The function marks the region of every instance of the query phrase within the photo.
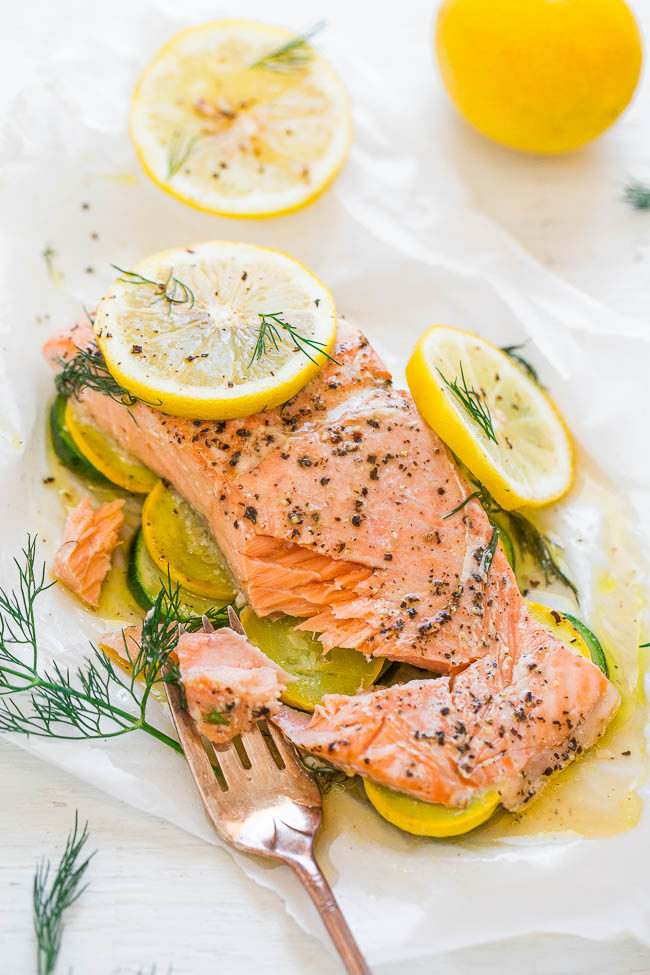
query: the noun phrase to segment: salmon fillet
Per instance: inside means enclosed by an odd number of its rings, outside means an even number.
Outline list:
[[[215,743],[225,743],[243,731],[249,730],[256,719],[277,711],[279,695],[293,678],[244,637],[225,626],[211,633],[181,633],[176,650],[189,711],[197,726],[199,733]]]
[[[318,633],[326,650],[338,645],[445,673],[455,672],[511,638],[511,618],[523,603],[504,553],[498,547],[487,574],[482,563],[494,530],[476,499],[446,518],[470,493],[444,445],[418,414],[409,395],[394,388],[382,362],[359,332],[340,324],[333,363],[329,361],[318,377],[283,407],[240,420],[204,421],[167,416],[140,402],[130,411],[101,393],[86,391],[81,400],[92,420],[172,485],[207,521],[248,601],[259,617],[279,612],[303,618],[302,628]],[[90,324],[80,323],[48,342],[44,353],[54,365],[75,354],[76,347],[96,348]]]
[[[65,524],[63,542],[54,556],[52,573],[55,578],[67,586],[88,604],[96,608],[99,604],[101,586],[110,568],[112,553],[119,541],[119,533],[124,521],[123,500],[108,502],[94,510],[87,496],[69,514]]]
[[[497,788],[507,808],[515,808],[529,800],[549,775],[595,741],[620,703],[618,692],[592,663],[576,655],[532,618],[499,545],[489,560],[493,529],[480,503],[474,499],[445,446],[419,415],[409,394],[394,389],[383,363],[358,331],[340,324],[332,362],[284,407],[240,420],[216,422],[170,417],[140,402],[129,410],[98,392],[85,391],[81,401],[92,420],[171,484],[206,520],[252,608],[260,617],[279,612],[303,618],[302,628],[318,633],[326,650],[337,645],[415,665],[447,676],[348,697],[326,696],[311,719],[282,709],[276,721],[296,744],[344,768],[427,801],[459,806],[487,788]],[[91,327],[80,323],[47,343],[44,352],[55,367],[79,348],[97,348]]]
[[[285,708],[273,719],[295,744],[350,773],[356,773],[425,801],[459,808],[487,789],[497,789],[504,807],[515,810],[529,801],[553,772],[557,771],[594,743],[619,705],[621,696],[594,664],[550,638],[526,649],[516,660],[500,657],[478,661],[454,678],[442,677],[435,680],[418,680],[384,689],[373,690],[353,697],[326,695],[311,717]]]

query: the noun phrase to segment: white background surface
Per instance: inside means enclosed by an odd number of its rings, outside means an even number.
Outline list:
[[[68,830],[76,807],[89,822],[98,854],[91,867],[91,886],[70,917],[59,971],[82,973],[133,972],[157,962],[159,975],[171,964],[176,975],[221,971],[327,975],[340,969],[283,913],[279,898],[245,878],[228,856],[168,824],[141,814],[6,744],[0,742],[0,894],[0,973],[19,975],[33,971],[29,886],[36,857],[56,850]],[[412,101],[405,109],[419,124],[428,123],[453,161],[474,207],[501,225],[539,261],[604,304],[644,321],[650,316],[650,290],[647,285],[650,250],[650,213],[635,213],[621,202],[622,187],[630,175],[650,181],[650,79],[644,79],[638,99],[623,120],[598,143],[568,158],[546,160],[520,157],[486,142],[458,121],[439,89],[434,70],[422,71],[422,60],[410,58],[410,44],[417,51],[427,44],[430,15],[425,4],[412,2],[399,8],[407,27],[398,45],[391,44],[390,19],[396,16],[394,5],[377,4],[373,26],[349,3],[350,29],[358,32],[360,56],[381,61],[389,71],[411,76]],[[650,951],[631,942],[605,944],[550,937],[479,949],[431,961],[382,969],[414,973],[508,973],[518,971],[553,973],[633,973],[650,971]],[[5,92],[16,88],[19,64],[33,65],[48,52],[30,50],[29,23],[39,15],[39,4],[31,2],[14,11],[4,30],[9,58],[5,60]],[[299,29],[323,13],[318,4],[284,3],[281,20]],[[640,0],[634,5],[642,21],[650,28],[648,0]],[[327,15],[340,26],[346,4],[335,3]],[[246,3],[238,3],[236,13],[245,17]],[[576,883],[576,897],[589,897]]]

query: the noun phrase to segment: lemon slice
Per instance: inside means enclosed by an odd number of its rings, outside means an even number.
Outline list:
[[[134,396],[170,414],[206,419],[224,419],[244,416],[282,404],[314,377],[326,360],[336,335],[336,311],[331,293],[303,264],[280,252],[241,243],[213,241],[153,255],[120,276],[97,307],[94,326],[99,344],[113,377]]]
[[[78,450],[91,465],[113,483],[130,492],[146,494],[159,482],[157,475],[122,448],[120,444],[94,424],[74,403],[73,399],[68,399],[65,410],[65,427]]]
[[[295,44],[296,35],[288,30],[245,21],[227,19],[182,31],[168,42],[144,71],[133,96],[130,124],[131,136],[144,170],[158,185],[182,201],[203,210],[233,217],[263,217],[298,209],[318,196],[335,177],[346,157],[351,139],[351,122],[346,90],[329,64],[305,44]]]
[[[440,804],[428,803],[364,778],[364,789],[369,800],[378,813],[389,822],[400,829],[415,835],[440,838],[461,835],[470,831],[487,821],[493,814],[499,804],[499,795],[495,790],[491,790],[471,800],[464,808],[451,808]]]
[[[567,492],[573,480],[573,449],[565,423],[549,397],[510,357],[486,340],[474,334],[442,325],[434,325],[420,337],[406,369],[407,380],[418,409],[427,421],[505,510],[526,506],[541,506],[556,500]]]

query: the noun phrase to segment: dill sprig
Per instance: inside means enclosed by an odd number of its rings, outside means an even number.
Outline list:
[[[203,715],[203,719],[206,723],[223,726],[226,726],[230,724],[230,718],[225,714],[212,707],[207,713]]]
[[[197,143],[201,137],[197,135],[186,139],[181,135],[175,135],[171,140],[168,149],[168,168],[167,179],[171,179],[183,166],[192,153]]]
[[[41,666],[35,621],[34,606],[38,598],[51,584],[45,584],[45,566],[36,567],[36,541],[29,537],[21,559],[14,560],[18,576],[17,586],[11,592],[0,586],[0,731],[39,737],[69,740],[114,738],[141,729],[178,752],[182,752],[181,745],[149,723],[145,715],[153,688],[164,681],[178,681],[178,668],[169,664],[178,640],[179,589],[172,592],[162,589],[143,623],[141,643],[130,673],[118,673],[106,654],[93,647],[93,654],[74,674],[55,661],[48,667]],[[115,703],[112,696],[116,693],[125,695],[135,714]],[[28,646],[27,660],[17,649]]]
[[[50,975],[54,970],[60,949],[63,931],[63,917],[66,910],[76,902],[86,888],[80,885],[94,852],[82,861],[82,852],[88,838],[88,824],[79,831],[78,816],[76,812],[74,826],[67,839],[65,849],[54,872],[49,858],[42,859],[37,868],[33,883],[33,919],[37,945],[37,975]]]
[[[463,364],[459,361],[460,375],[460,383],[457,376],[453,381],[448,380],[439,368],[437,370],[441,378],[447,387],[468,414],[483,431],[488,439],[498,445],[498,440],[495,433],[491,413],[489,407],[478,391],[468,385],[464,373]]]
[[[123,269],[116,265],[110,264],[114,269],[120,272],[118,280],[122,283],[151,286],[157,289],[160,299],[168,302],[168,311],[171,315],[173,305],[189,304],[189,310],[194,306],[195,298],[192,289],[173,274],[173,269],[170,269],[166,280],[162,282],[147,278],[138,273]]]
[[[645,210],[650,209],[650,186],[639,181],[634,180],[626,185],[623,195],[623,200],[637,210]]]
[[[82,391],[89,389],[107,396],[114,401],[129,408],[137,404],[137,399],[116,381],[109,371],[101,351],[95,348],[84,349],[75,346],[77,351],[74,357],[68,360],[56,359],[61,368],[55,379],[57,391],[66,398],[72,396],[78,400]]]
[[[465,469],[464,471],[466,478],[476,485],[476,490],[459,507],[467,503],[471,497],[477,497],[494,525],[493,516],[507,522],[508,533],[513,539],[522,555],[527,555],[540,569],[547,585],[554,578],[558,580],[572,592],[579,604],[579,592],[575,584],[560,566],[553,552],[550,540],[526,517],[521,512],[503,509],[482,484]],[[450,517],[459,508],[445,516]]]
[[[501,347],[502,351],[511,358],[518,363],[532,380],[539,385],[539,379],[536,369],[524,357],[519,354],[519,350],[527,343],[521,343],[513,345]]]
[[[540,568],[547,584],[555,577],[571,590],[577,602],[579,602],[579,595],[577,587],[561,568],[554,555],[548,538],[530,521],[521,512],[507,511],[506,515],[516,542],[521,552],[529,555]]]
[[[313,56],[313,51],[306,43],[326,26],[326,21],[322,20],[303,33],[294,37],[283,45],[265,55],[249,66],[251,69],[262,68],[279,71],[291,71],[305,66]]]
[[[490,540],[483,553],[481,561],[481,570],[485,579],[487,579],[496,550],[499,539],[499,535],[498,528],[494,526]]]
[[[451,517],[459,511],[463,509],[473,498],[480,497],[480,490],[476,490],[471,493],[458,505],[451,511],[447,514],[442,517],[441,520],[445,520]]]
[[[350,776],[330,763],[319,757],[305,753],[299,755],[301,763],[305,768],[315,779],[322,793],[326,794],[334,788],[338,790],[342,789],[346,783],[350,781]]]
[[[282,319],[283,312],[265,314],[257,313],[262,322],[257,330],[257,338],[255,347],[248,365],[249,369],[255,360],[261,360],[267,353],[267,344],[277,350],[284,334],[294,343],[296,350],[301,352],[315,364],[319,364],[309,350],[321,355],[339,365],[338,361],[325,350],[326,343],[301,335],[295,327]]]

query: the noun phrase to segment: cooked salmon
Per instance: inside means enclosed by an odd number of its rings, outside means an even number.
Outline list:
[[[123,499],[102,504],[94,511],[90,501],[86,496],[69,514],[65,524],[63,541],[54,558],[52,571],[55,578],[66,585],[88,604],[96,608],[99,604],[101,586],[111,566],[112,553],[119,542],[119,532],[124,522]]]
[[[140,652],[141,645],[142,629],[141,625],[132,625],[124,628],[118,631],[113,631],[103,635],[100,641],[100,648],[106,648],[124,659],[127,663],[131,664],[135,663]]]
[[[483,569],[493,530],[480,504],[473,498],[454,515],[446,517],[471,494],[441,440],[424,424],[408,394],[394,389],[383,363],[358,331],[340,326],[335,353],[338,362],[329,362],[318,377],[282,408],[239,420],[207,422],[167,416],[140,402],[130,411],[100,393],[86,391],[82,403],[94,421],[177,489],[206,519],[254,611],[261,617],[278,612],[304,618],[303,628],[318,633],[326,650],[339,645],[445,673],[460,669],[509,638],[510,617],[519,610],[522,601],[509,565],[498,548],[488,574]],[[53,363],[75,354],[75,346],[95,348],[94,334],[86,322],[48,342],[45,353]]]
[[[407,393],[394,389],[385,366],[360,332],[340,324],[334,355],[316,378],[283,407],[240,420],[204,421],[167,416],[141,402],[129,409],[97,392],[85,391],[81,400],[91,419],[173,486],[207,521],[248,601],[259,617],[279,612],[302,618],[301,628],[318,634],[326,650],[338,645],[418,666],[448,676],[350,697],[327,696],[311,720],[284,713],[279,720],[296,743],[343,767],[432,802],[462,805],[476,792],[495,786],[510,809],[528,800],[548,775],[598,738],[620,701],[617,691],[591,662],[578,657],[532,618],[500,545],[493,551],[494,529],[441,441],[423,421]],[[80,323],[49,342],[44,351],[55,366],[81,348],[97,348],[90,326]]]
[[[511,654],[505,648],[496,656],[479,660],[454,677],[412,681],[407,684],[373,690],[354,696],[326,695],[311,717],[285,708],[273,719],[295,744],[350,773],[357,773],[422,800],[459,808],[487,789],[497,789],[504,807],[515,810],[529,801],[550,776],[595,742],[620,703],[618,692],[593,663],[548,636]]]
[[[176,649],[180,666],[181,678],[186,694],[188,709],[202,735],[216,743],[224,743],[243,731],[249,730],[256,719],[276,712],[280,694],[293,678],[244,637],[226,626],[211,633],[182,633]]]

